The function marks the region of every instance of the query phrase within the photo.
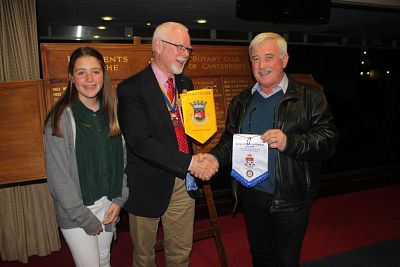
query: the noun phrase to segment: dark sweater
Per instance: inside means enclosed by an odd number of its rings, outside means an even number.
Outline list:
[[[281,100],[283,96],[283,91],[281,90],[266,98],[264,98],[257,90],[252,97],[249,108],[248,108],[243,120],[241,133],[261,134],[268,130],[276,127],[275,122],[275,112],[276,108]],[[268,172],[269,178],[253,188],[257,190],[263,191],[269,193],[273,193],[274,189],[275,180],[274,175],[274,168],[275,164],[274,161],[276,153],[276,149],[269,149],[268,156]]]

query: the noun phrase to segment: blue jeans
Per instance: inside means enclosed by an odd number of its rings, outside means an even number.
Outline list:
[[[253,262],[253,267],[299,267],[299,260],[303,241],[307,227],[311,207],[310,203],[293,211],[283,212],[270,212],[269,208],[272,202],[272,195],[258,190],[250,189],[244,189],[242,193],[243,207],[248,233]]]

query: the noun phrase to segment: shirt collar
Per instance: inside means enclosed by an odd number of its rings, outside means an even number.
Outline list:
[[[168,84],[166,83],[169,77],[164,74],[157,65],[152,62],[151,65],[153,71],[155,75],[158,82],[161,86],[165,93],[168,89]],[[175,80],[173,75],[171,78],[173,78],[175,84]]]
[[[73,101],[71,107],[75,115],[79,115],[82,118],[87,118],[92,119],[93,115],[95,114],[100,115],[103,113],[101,101],[100,101],[99,105],[99,109],[96,111],[94,111],[88,108],[78,99],[74,100]]]
[[[287,90],[288,86],[288,78],[286,74],[284,72],[284,75],[282,79],[278,85],[274,89],[273,87],[272,93],[268,95],[263,92],[261,86],[258,82],[253,86],[251,90],[251,94],[255,94],[253,93],[257,91],[265,98],[271,96],[277,92],[281,90],[283,91],[283,94],[285,94]]]

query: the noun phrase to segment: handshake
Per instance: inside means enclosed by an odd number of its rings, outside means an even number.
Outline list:
[[[208,181],[218,170],[219,164],[217,160],[213,155],[209,154],[204,154],[200,153],[193,156],[192,159],[191,163],[189,167],[189,170],[192,175],[204,181]]]

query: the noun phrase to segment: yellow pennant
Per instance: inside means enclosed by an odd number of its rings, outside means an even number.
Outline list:
[[[213,89],[200,89],[198,90],[193,90],[186,93],[180,95],[183,115],[184,119],[184,126],[186,134],[190,136],[202,144],[206,142],[209,138],[215,134],[217,130],[215,107],[213,93]]]

